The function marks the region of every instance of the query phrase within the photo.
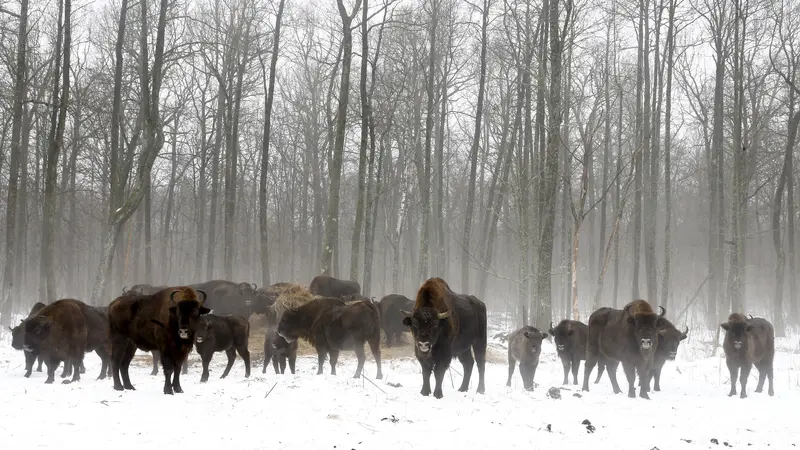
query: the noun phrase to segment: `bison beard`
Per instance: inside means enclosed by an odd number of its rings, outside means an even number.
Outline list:
[[[589,390],[589,377],[598,361],[605,364],[615,393],[622,392],[616,380],[616,367],[621,361],[629,386],[628,396],[635,399],[635,376],[637,371],[643,378],[638,395],[642,398],[649,399],[648,395],[655,351],[658,345],[658,337],[662,333],[664,308],[659,316],[654,313],[650,304],[643,300],[635,300],[625,306],[623,310],[608,308],[600,308],[591,315],[588,324],[589,331],[588,335],[583,387],[584,392]]]
[[[163,290],[151,295],[139,295],[118,297],[110,304],[108,309],[112,358],[112,368],[115,390],[134,389],[129,377],[129,366],[137,348],[147,351],[159,350],[165,379],[164,394],[183,393],[180,383],[180,370],[192,346],[199,316],[210,312],[197,297],[197,292],[202,293],[205,300],[206,294],[201,290],[196,291],[190,287],[178,287]]]
[[[762,318],[746,318],[742,314],[734,313],[729,316],[728,321],[720,325],[726,332],[723,347],[726,357],[726,363],[729,369],[731,386],[729,396],[736,395],[736,382],[738,374],[741,387],[741,398],[747,398],[746,388],[748,378],[753,364],[759,370],[759,378],[756,390],[757,394],[761,392],[766,378],[769,382],[768,395],[774,396],[773,379],[773,365],[775,349],[774,342],[774,328],[770,322]]]
[[[424,397],[430,395],[430,376],[432,372],[435,379],[434,398],[442,398],[442,381],[453,357],[457,356],[463,365],[464,375],[459,391],[467,392],[474,363],[477,362],[479,377],[477,392],[481,394],[485,392],[484,377],[487,340],[487,321],[485,304],[474,296],[453,293],[442,278],[430,278],[419,288],[413,312],[401,311],[406,316],[402,323],[410,328],[414,339],[416,356],[421,365],[423,382],[421,393]]]
[[[352,349],[356,354],[359,363],[353,378],[361,377],[366,357],[363,346],[368,342],[377,366],[377,380],[382,378],[380,351],[380,326],[378,309],[371,300],[360,301],[347,305],[342,300],[335,298],[317,298],[296,308],[285,311],[279,321],[277,331],[279,335],[291,344],[301,337],[313,345],[318,352],[318,374],[323,374],[323,366],[326,356],[330,354],[331,375],[335,375],[339,351]]]

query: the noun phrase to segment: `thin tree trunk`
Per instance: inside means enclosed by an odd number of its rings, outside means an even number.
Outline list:
[[[369,55],[368,19],[368,0],[363,0],[361,28],[361,61],[359,86],[361,101],[361,115],[359,153],[358,178],[356,209],[353,231],[351,239],[350,272],[350,280],[358,281],[360,245],[366,199],[366,185],[367,155],[369,119],[369,107],[367,88],[367,79]]]
[[[664,159],[665,183],[664,188],[665,210],[664,241],[664,259],[663,276],[661,292],[661,305],[665,308],[669,308],[669,296],[671,280],[671,251],[672,198],[671,153],[672,149],[671,128],[672,82],[673,77],[675,38],[676,33],[675,20],[676,0],[669,0],[669,12],[667,38],[666,85],[665,126],[664,149]]]

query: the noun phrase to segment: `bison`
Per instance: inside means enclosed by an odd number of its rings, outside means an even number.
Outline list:
[[[41,355],[32,351],[24,351],[25,361],[25,367],[26,371],[24,376],[27,378],[31,375],[34,363],[38,360],[37,372],[41,372],[42,370],[43,359]],[[16,350],[23,350],[23,339],[24,331],[22,325],[24,321],[15,327],[8,327],[12,335],[12,347]],[[46,306],[44,303],[36,302],[27,316],[29,318],[33,316]]]
[[[147,351],[159,350],[165,379],[163,393],[169,395],[183,392],[180,383],[180,370],[192,347],[200,316],[211,312],[198,297],[198,293],[202,294],[205,301],[206,293],[187,286],[165,289],[150,295],[121,296],[111,302],[108,309],[112,358],[112,370],[115,390],[134,389],[129,377],[129,366],[137,348]]]
[[[87,320],[82,311],[81,305],[87,306],[75,299],[61,299],[47,305],[33,316],[24,320],[22,325],[21,345],[26,352],[43,355],[47,366],[47,378],[45,383],[49,384],[54,382],[55,370],[62,361],[73,366],[72,380],[63,380],[64,384],[80,381],[80,366],[86,351],[95,349],[87,346],[88,337]]]
[[[588,329],[587,325],[579,321],[569,320],[563,320],[554,328],[552,322],[549,331],[555,342],[557,353],[562,363],[564,376],[562,385],[566,385],[570,382],[568,376],[570,368],[572,372],[574,385],[578,384],[577,374],[579,369],[580,361],[586,359],[586,345],[588,333]]]
[[[509,334],[508,359],[509,368],[508,371],[508,378],[506,386],[510,386],[516,363],[519,362],[519,370],[523,383],[525,389],[531,391],[534,389],[534,377],[538,365],[541,352],[541,343],[548,335],[531,326],[525,326]]]
[[[728,321],[719,325],[726,331],[723,346],[730,375],[731,389],[728,396],[736,395],[736,382],[738,374],[741,387],[740,398],[747,398],[746,390],[747,382],[752,366],[755,365],[759,372],[759,379],[755,392],[759,393],[763,391],[765,378],[769,380],[768,396],[774,396],[773,379],[773,364],[775,351],[774,338],[774,328],[770,322],[762,318],[754,318],[748,319],[743,315],[735,312],[729,316]]]
[[[150,295],[167,288],[167,286],[159,285],[160,286],[155,286],[147,284],[137,284],[128,289],[124,287],[121,296],[142,295]],[[158,375],[158,366],[160,358],[158,351],[152,351],[152,368],[151,375],[153,376]],[[187,373],[188,364],[184,366],[183,374]]]
[[[276,374],[284,374],[288,361],[288,365],[291,373],[295,375],[295,365],[297,356],[298,344],[297,339],[290,344],[278,334],[276,330],[269,329],[265,337],[264,350],[264,361],[262,369],[262,373],[266,373],[266,369],[269,362],[272,361],[273,367]]]
[[[342,280],[325,275],[317,275],[311,282],[309,286],[310,292],[317,296],[335,298],[356,294],[360,294],[360,285],[357,281]]]
[[[589,376],[598,362],[605,363],[615,393],[622,392],[616,380],[616,367],[621,361],[629,386],[628,396],[635,399],[635,376],[637,371],[643,379],[640,388],[639,397],[649,399],[648,393],[655,351],[658,345],[658,336],[664,334],[663,325],[665,311],[662,307],[661,316],[654,313],[650,304],[644,300],[634,300],[620,310],[605,307],[597,310],[589,317],[585,370],[582,390],[589,391]]]
[[[485,304],[474,296],[454,293],[443,279],[437,277],[426,280],[418,291],[413,311],[401,311],[404,315],[403,324],[411,329],[415,347],[415,354],[421,365],[423,385],[421,391],[422,396],[430,395],[430,376],[433,372],[435,381],[434,398],[442,398],[442,381],[453,357],[458,357],[462,364],[464,372],[460,392],[467,392],[474,363],[477,362],[479,378],[477,392],[481,394],[485,392],[484,377],[487,342],[487,316]]]
[[[213,280],[191,285],[194,289],[207,292],[208,296],[205,306],[211,309],[216,315],[236,315],[248,318],[253,312],[264,310],[264,304],[269,304],[269,299],[272,294],[268,289],[259,289],[256,284],[247,282],[238,283],[225,280]]]
[[[323,364],[327,355],[330,354],[331,375],[335,375],[339,351],[352,349],[356,353],[358,364],[354,378],[361,376],[366,358],[364,350],[364,343],[368,342],[377,366],[377,380],[382,378],[380,351],[380,323],[378,307],[370,300],[359,301],[348,304],[338,298],[318,297],[293,309],[289,309],[282,313],[276,332],[290,345],[302,337],[316,348],[318,356],[318,374],[323,374]]]
[[[381,326],[386,337],[386,346],[391,347],[394,343],[398,343],[403,332],[408,331],[408,328],[403,325],[403,320],[402,310],[412,310],[414,303],[411,299],[399,294],[392,294],[384,297],[379,301],[379,306],[381,321]]]
[[[245,364],[245,378],[250,377],[250,354],[248,348],[250,326],[248,320],[240,316],[222,316],[210,314],[201,317],[198,326],[195,336],[195,349],[201,357],[203,370],[200,382],[206,382],[209,377],[209,364],[215,352],[225,351],[228,358],[227,365],[220,378],[224,379],[227,377],[234,363],[237,351]]]

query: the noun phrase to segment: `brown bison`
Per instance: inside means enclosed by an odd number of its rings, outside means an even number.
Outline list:
[[[477,392],[481,394],[485,392],[484,376],[487,341],[487,317],[485,304],[474,296],[454,293],[443,279],[437,277],[426,280],[419,289],[412,312],[404,311],[403,324],[411,329],[415,345],[415,353],[421,365],[423,385],[421,391],[422,396],[430,395],[430,376],[432,372],[435,379],[434,398],[442,398],[442,381],[453,357],[458,357],[462,364],[464,372],[460,392],[468,391],[473,366],[476,361],[479,377]]]
[[[298,344],[297,340],[289,343],[274,330],[270,329],[265,337],[264,350],[264,360],[262,369],[262,373],[266,373],[266,369],[269,362],[272,361],[273,367],[276,374],[284,374],[288,361],[288,365],[291,373],[295,375],[295,365],[297,356]]]
[[[330,354],[331,374],[335,375],[339,351],[353,349],[359,362],[353,378],[361,377],[366,358],[363,345],[368,342],[377,366],[377,380],[382,378],[380,351],[380,322],[378,308],[371,300],[359,301],[349,304],[338,298],[318,297],[294,309],[287,310],[282,314],[276,331],[290,345],[300,338],[306,339],[318,352],[318,374],[323,374],[323,364],[327,355]]]
[[[516,363],[519,362],[519,370],[523,383],[525,389],[531,391],[534,389],[534,379],[541,352],[541,343],[548,335],[531,326],[525,326],[508,335],[509,344],[508,349],[508,378],[506,386],[510,386]]]
[[[746,388],[748,378],[753,364],[759,370],[759,379],[755,392],[759,393],[763,391],[763,386],[766,378],[769,382],[768,395],[774,396],[773,379],[773,364],[775,351],[774,340],[774,328],[770,322],[762,318],[753,318],[747,319],[743,314],[734,313],[729,316],[728,321],[719,325],[726,331],[723,346],[730,375],[731,389],[728,396],[736,395],[736,382],[738,374],[741,387],[740,398],[747,398]]]
[[[588,329],[587,325],[579,321],[569,320],[563,320],[554,328],[552,322],[549,332],[554,339],[558,356],[562,363],[564,376],[562,385],[567,385],[569,382],[568,375],[571,369],[573,377],[573,384],[578,385],[577,376],[581,359],[585,361],[586,355],[586,344],[588,333]]]
[[[209,377],[209,364],[215,352],[225,351],[228,358],[227,365],[220,378],[225,379],[231,370],[238,352],[245,364],[245,378],[250,377],[250,354],[248,348],[250,325],[246,318],[239,316],[220,316],[212,314],[208,314],[200,318],[195,337],[195,349],[201,357],[203,370],[200,382],[206,382]]]
[[[160,286],[155,286],[147,284],[137,284],[128,289],[124,286],[121,296],[142,295],[150,295],[167,288],[167,286],[159,285]],[[158,375],[158,371],[160,355],[157,351],[152,351],[152,368],[151,375]],[[188,364],[184,366],[183,374],[187,373]]]
[[[649,399],[648,395],[655,351],[658,345],[659,334],[664,334],[663,327],[665,310],[659,315],[655,314],[649,303],[643,300],[635,300],[620,310],[609,308],[600,308],[591,315],[589,320],[585,369],[582,390],[589,391],[589,376],[598,362],[605,363],[615,393],[622,392],[616,380],[616,367],[621,361],[629,386],[628,396],[635,399],[635,376],[637,372],[643,377],[639,394],[641,398]]]
[[[235,282],[224,280],[212,280],[207,282],[190,285],[193,289],[205,291],[209,296],[204,305],[212,310],[215,315],[236,315],[248,318],[256,309],[261,310],[263,308],[262,304],[269,303],[269,292],[263,290],[259,290],[257,284],[246,282]]]
[[[325,275],[319,275],[314,278],[309,286],[309,290],[315,295],[322,297],[338,298],[344,296],[356,294],[360,294],[360,287],[359,282],[347,280],[342,280]]]
[[[27,378],[31,375],[34,363],[38,360],[37,372],[41,372],[42,370],[43,359],[41,355],[32,351],[24,351],[23,348],[23,339],[24,331],[22,325],[24,321],[15,327],[8,327],[12,335],[12,348],[22,351],[25,357],[25,367],[26,371],[24,376]],[[27,317],[28,318],[33,316],[46,306],[44,303],[38,302],[34,304]]]
[[[80,381],[80,365],[87,350],[92,351],[96,349],[87,345],[89,332],[87,328],[87,320],[80,305],[87,306],[81,302],[73,299],[61,299],[47,305],[32,317],[25,319],[21,325],[22,329],[21,344],[25,351],[36,354],[42,354],[45,359],[48,375],[45,383],[49,384],[54,382],[55,370],[62,361],[73,366],[72,380],[64,380],[63,384]]]
[[[112,301],[108,308],[112,359],[112,370],[115,390],[134,389],[129,377],[129,366],[137,348],[147,351],[159,350],[161,357],[161,362],[165,378],[164,394],[183,393],[180,383],[180,370],[192,347],[200,316],[210,312],[198,298],[198,291],[205,298],[205,293],[188,287],[168,288],[151,295],[122,296]]]
[[[391,294],[382,298],[379,303],[379,308],[381,319],[381,325],[386,338],[386,346],[390,347],[395,343],[399,343],[401,335],[409,329],[403,325],[403,315],[401,311],[413,309],[414,303],[411,299],[399,294]]]

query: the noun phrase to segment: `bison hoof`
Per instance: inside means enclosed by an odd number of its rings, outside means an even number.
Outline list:
[[[528,386],[530,387],[526,387],[525,390],[528,391],[533,391],[534,389],[534,387],[532,386]]]
[[[154,376],[158,375],[158,371],[157,370],[153,370],[150,375],[153,376]]]
[[[747,398],[747,394],[743,392],[740,396],[741,399],[743,399]]]
[[[70,384],[73,382],[70,380],[62,380],[62,384],[65,385]]]
[[[55,381],[53,379],[49,378],[45,381],[45,384],[51,384]]]
[[[763,392],[763,388],[756,388],[754,392],[758,393],[762,393]]]
[[[173,390],[171,386],[168,386],[164,388],[164,394],[167,395],[173,395]]]
[[[173,392],[175,393],[182,394],[183,392],[182,388],[179,386],[174,386],[173,388]]]
[[[736,395],[737,394],[736,391],[732,391],[727,395],[730,397],[732,397]]]
[[[640,398],[649,400],[650,399],[648,394],[645,392],[643,392],[639,394]]]
[[[106,375],[104,374],[99,376],[95,379],[98,380],[104,380],[106,379]]]
[[[480,385],[477,389],[477,393],[480,394],[484,394],[485,392],[485,387],[481,386]]]
[[[376,377],[376,379],[381,380],[379,379],[383,379],[382,373],[378,373]]]
[[[37,368],[36,371],[38,372],[42,372],[42,368],[41,366]]]
[[[774,391],[773,389],[769,389],[768,394],[770,397],[774,396]]]
[[[421,395],[424,396],[429,396],[430,394],[430,389],[427,389],[423,388],[420,392]]]
[[[200,381],[202,383],[206,383],[208,381],[208,377],[202,377]]]
[[[32,373],[28,372],[24,375],[25,378],[29,378],[31,374]]]
[[[129,384],[127,385],[126,385],[123,387],[127,390],[136,390],[134,386]]]
[[[443,394],[441,390],[435,390],[434,393],[434,397],[437,399],[441,399],[443,396]]]

